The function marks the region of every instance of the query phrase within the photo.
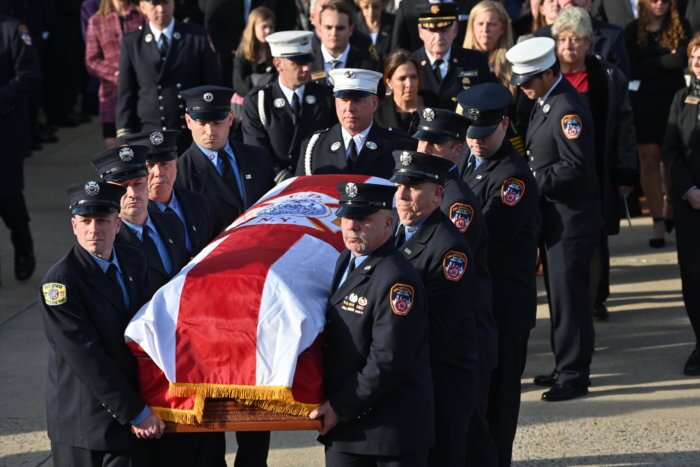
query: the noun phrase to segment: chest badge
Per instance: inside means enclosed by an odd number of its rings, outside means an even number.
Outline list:
[[[281,98],[276,98],[273,102],[274,107],[280,109],[278,108],[283,108],[285,105],[285,99]]]

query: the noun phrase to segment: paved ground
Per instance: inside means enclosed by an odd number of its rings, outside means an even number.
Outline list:
[[[529,361],[524,377],[524,391],[519,432],[515,443],[514,466],[587,466],[600,465],[623,466],[700,466],[700,379],[683,377],[682,366],[693,345],[692,333],[683,309],[673,243],[659,251],[652,251],[646,245],[650,221],[635,218],[633,227],[623,226],[622,235],[613,239],[611,249],[613,253],[612,279],[615,284],[608,304],[612,313],[609,322],[596,323],[597,339],[593,365],[592,386],[590,395],[578,400],[553,404],[540,401],[541,389],[530,383],[534,375],[551,371],[553,364],[548,342],[549,321],[542,296],[537,327],[532,334]],[[31,213],[39,270],[28,283],[18,283],[12,275],[12,251],[7,230],[0,227],[0,256],[2,284],[0,291],[0,466],[51,466],[49,444],[45,433],[44,404],[46,349],[39,313],[37,284],[46,269],[65,253],[72,241],[68,217],[65,189],[68,184],[94,174],[88,164],[92,155],[101,150],[100,130],[97,123],[60,131],[61,142],[33,155],[26,164],[27,198]],[[311,432],[273,433],[269,466],[322,466],[322,451]],[[229,435],[229,466],[233,461],[236,440]]]

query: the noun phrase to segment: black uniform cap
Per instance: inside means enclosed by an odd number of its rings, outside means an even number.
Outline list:
[[[418,22],[421,27],[431,30],[439,30],[447,28],[458,19],[458,5],[454,2],[442,2],[438,3],[435,3],[417,6],[418,14]]]
[[[148,172],[145,164],[148,151],[148,147],[139,145],[124,145],[119,147],[106,150],[94,156],[91,163],[103,181],[108,181],[117,182],[146,176]]]
[[[88,182],[76,183],[70,186],[67,191],[70,202],[69,208],[72,215],[80,215],[85,216],[108,213],[119,212],[120,208],[120,200],[127,190],[123,187],[109,183],[93,181],[86,181]]]
[[[374,184],[356,183],[349,182],[337,184],[336,186],[340,194],[339,207],[336,211],[337,217],[358,218],[370,215],[382,209],[392,209],[393,205],[393,199],[396,188],[395,186]]]
[[[428,141],[434,143],[442,143],[452,139],[464,141],[469,122],[466,118],[459,114],[450,110],[431,108],[418,109],[420,120],[416,131],[413,135],[413,138]]]
[[[435,156],[429,154],[416,151],[405,151],[397,150],[392,153],[395,160],[395,168],[392,176],[390,180],[396,183],[419,183],[429,181],[443,186],[447,178],[448,173],[454,165],[451,161]]]
[[[148,153],[146,157],[146,161],[157,162],[162,162],[174,160],[178,158],[177,149],[177,142],[180,132],[179,130],[157,130],[153,131],[125,135],[122,140],[129,145],[141,145],[148,148]]]
[[[234,89],[220,86],[206,85],[189,89],[181,92],[181,94],[186,102],[186,111],[192,119],[200,121],[219,121],[225,119],[231,111],[231,99],[234,93]]]
[[[466,90],[461,91],[457,97],[459,105],[462,107],[463,115],[467,118],[470,125],[467,134],[467,138],[484,138],[492,134],[495,130],[500,122],[508,115],[508,108],[511,102],[512,96],[509,90],[501,84],[493,83],[484,83],[473,86]]]

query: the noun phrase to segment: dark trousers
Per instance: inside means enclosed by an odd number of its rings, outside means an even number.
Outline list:
[[[680,263],[681,278],[682,284],[682,291],[685,307],[695,335],[696,343],[696,348],[700,348],[700,264]]]
[[[0,216],[11,233],[11,240],[16,253],[28,254],[33,252],[33,244],[31,234],[29,228],[29,216],[24,197],[22,191],[11,195],[0,197]]]
[[[460,466],[465,465],[466,459],[466,441],[469,422],[477,402],[477,372],[465,376],[466,371],[450,370],[433,366],[434,397],[435,403],[435,445],[430,449],[428,463],[431,467]]]
[[[600,236],[596,233],[572,238],[563,238],[550,244],[545,243],[542,256],[545,274],[545,281],[550,312],[551,328],[550,335],[552,348],[555,358],[555,371],[559,374],[557,382],[584,385],[589,385],[590,366],[593,350],[593,327],[590,298],[590,280],[591,260]]]
[[[608,242],[608,236],[604,231],[601,235],[599,243],[591,262],[591,304],[595,307],[603,305],[609,297],[610,293],[609,287],[610,285],[610,256]]]
[[[177,433],[167,434],[158,439],[144,441],[148,446],[149,463],[151,467],[226,467],[225,456],[226,447],[225,442],[225,432],[212,432],[210,433]]]
[[[234,467],[266,467],[270,441],[270,431],[250,431],[248,432],[237,432],[236,437],[238,448],[234,463]]]
[[[510,466],[512,457],[512,446],[517,428],[521,397],[521,379],[527,360],[527,349],[530,332],[526,332],[503,334],[499,334],[498,361],[497,368],[493,371],[489,393],[489,401],[487,417],[491,434],[498,456],[498,465],[502,467]]]
[[[376,456],[346,453],[335,450],[332,445],[325,448],[325,455],[326,467],[346,466],[353,467],[425,467],[427,464],[427,452],[421,453],[416,453],[404,456]]]
[[[492,371],[488,371],[479,373],[477,402],[469,423],[466,444],[466,465],[470,466],[478,467],[497,466],[497,454],[494,442],[491,436],[487,415],[487,411],[489,402],[489,390],[491,382]]]
[[[51,448],[52,460],[54,467],[144,467],[148,464],[143,462],[143,458],[137,452],[138,448],[118,451],[98,451],[85,449],[67,445],[51,441]]]

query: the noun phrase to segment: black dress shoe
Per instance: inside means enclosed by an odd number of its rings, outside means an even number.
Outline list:
[[[28,254],[15,254],[15,275],[18,281],[26,281],[31,277],[35,270],[36,266],[36,262],[33,253]]]
[[[664,247],[666,243],[664,238],[652,238],[650,239],[649,240],[649,246],[656,249]]]
[[[556,382],[559,374],[555,371],[553,371],[549,374],[536,376],[533,380],[533,383],[540,386],[553,386]]]
[[[683,371],[685,375],[692,376],[700,376],[700,354],[697,348],[690,354],[684,366],[684,370]]]
[[[594,307],[593,312],[593,317],[597,319],[597,320],[604,321],[608,319],[609,315],[607,308],[604,304],[602,304]]]
[[[555,383],[549,391],[543,393],[541,397],[543,401],[553,402],[569,400],[586,395],[589,389],[585,386],[581,386],[567,383]]]

